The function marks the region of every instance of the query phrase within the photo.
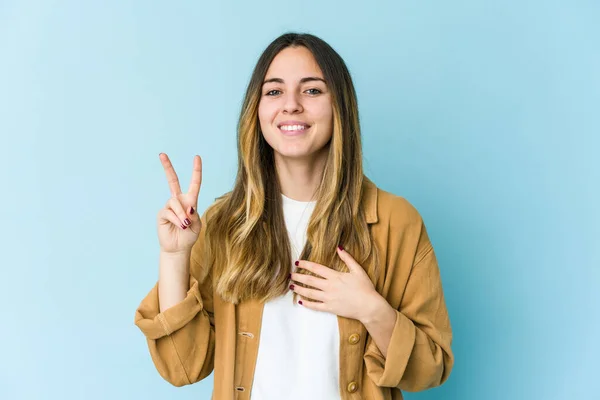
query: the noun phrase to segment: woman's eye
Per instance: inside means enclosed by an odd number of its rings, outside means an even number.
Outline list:
[[[311,95],[316,95],[322,93],[319,89],[318,89],[312,88],[314,89],[309,89],[305,92],[309,92],[307,93]]]
[[[273,96],[277,95],[281,93],[279,90],[271,90],[266,93],[266,96]]]

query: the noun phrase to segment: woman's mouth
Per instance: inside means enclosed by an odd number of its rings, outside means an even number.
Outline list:
[[[286,122],[288,121],[280,124],[279,123],[278,127],[282,134],[289,136],[295,136],[303,134],[310,128],[310,125],[295,121]]]

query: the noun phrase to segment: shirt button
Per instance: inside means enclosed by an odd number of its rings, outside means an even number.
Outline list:
[[[360,335],[355,333],[349,336],[348,341],[351,344],[357,344],[360,340]]]
[[[350,393],[353,393],[357,391],[358,385],[357,383],[353,381],[354,382],[350,382],[347,387],[347,391]]]

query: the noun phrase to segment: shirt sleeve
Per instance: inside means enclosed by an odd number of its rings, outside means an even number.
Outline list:
[[[198,240],[193,249],[190,264],[190,287],[184,300],[161,313],[159,308],[158,283],[156,283],[140,304],[135,313],[135,324],[145,336],[151,357],[156,368],[162,377],[175,386],[181,386],[194,383],[208,376],[214,368],[214,357],[215,339],[212,282],[211,274],[203,270],[201,257],[206,221],[203,220],[202,229]]]
[[[394,387],[409,392],[419,391],[438,386],[447,380],[453,366],[454,360],[451,348],[452,334],[448,313],[446,308],[438,264],[433,248],[427,237],[425,228],[423,225],[416,257],[407,281],[400,305],[396,311],[396,320],[387,352],[387,357],[384,357],[374,341],[369,338],[364,357],[368,375],[379,387]],[[391,279],[399,277],[392,275]]]

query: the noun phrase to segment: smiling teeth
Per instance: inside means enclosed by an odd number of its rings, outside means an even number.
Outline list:
[[[306,129],[306,126],[300,125],[285,125],[280,127],[282,128],[280,129],[287,131],[295,131],[302,130]]]

